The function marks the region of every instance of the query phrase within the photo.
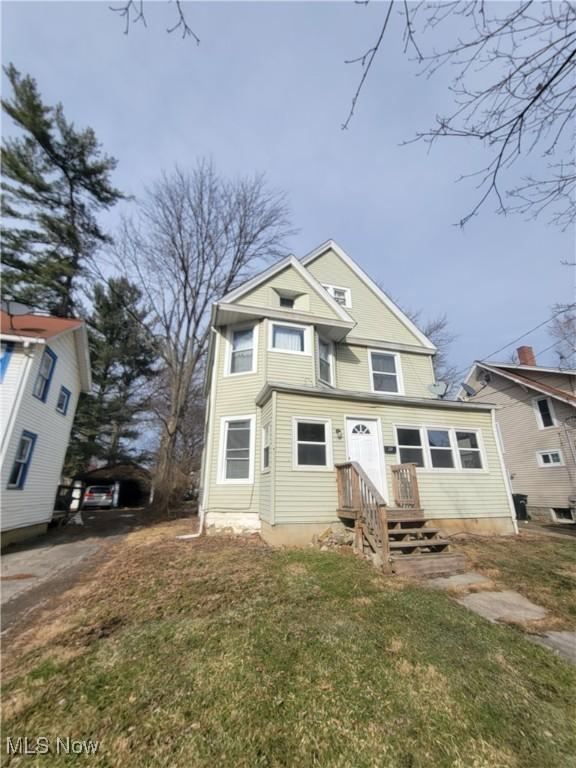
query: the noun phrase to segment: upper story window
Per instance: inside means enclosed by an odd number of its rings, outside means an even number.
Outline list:
[[[20,489],[24,488],[25,483],[32,457],[33,450],[38,435],[27,431],[23,431],[16,453],[12,469],[9,477],[8,484],[9,489]]]
[[[310,354],[309,328],[304,326],[271,322],[270,329],[269,350],[298,354]]]
[[[318,371],[319,379],[323,382],[332,385],[333,383],[333,347],[332,343],[319,337],[318,340]]]
[[[57,401],[56,410],[63,415],[66,415],[68,408],[71,396],[71,392],[65,387],[61,386]]]
[[[294,297],[282,296],[280,296],[280,307],[283,308],[293,309],[295,304],[295,300]]]
[[[539,428],[544,429],[555,426],[554,413],[552,404],[550,399],[546,397],[537,398],[533,401]]]
[[[42,402],[46,402],[57,358],[56,354],[49,348],[46,347],[43,352],[38,373],[33,391],[34,396],[41,400]]]
[[[369,351],[370,367],[373,391],[391,394],[403,394],[403,389],[400,362],[400,358],[398,354],[394,353],[375,351]]]
[[[9,364],[10,359],[14,348],[14,342],[1,341],[0,368],[0,382],[2,382]]]
[[[538,464],[543,467],[563,466],[564,464],[562,453],[559,449],[552,450],[540,451],[537,454]]]
[[[351,292],[349,288],[325,284],[323,286],[336,302],[345,307],[351,307]]]
[[[229,332],[229,348],[230,352],[229,357],[228,374],[233,375],[251,373],[255,372],[256,366],[257,330],[256,326],[239,328],[232,328]]]

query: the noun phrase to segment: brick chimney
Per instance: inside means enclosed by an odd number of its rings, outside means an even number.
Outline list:
[[[521,346],[517,348],[517,353],[520,365],[532,366],[536,366],[536,361],[533,349],[531,346]]]

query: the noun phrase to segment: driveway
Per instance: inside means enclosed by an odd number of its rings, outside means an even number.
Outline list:
[[[1,558],[1,629],[4,636],[16,626],[26,622],[30,614],[47,603],[51,598],[60,594],[76,582],[99,560],[107,556],[107,551],[111,544],[132,531],[155,521],[155,517],[151,509],[132,509],[94,510],[82,512],[83,525],[70,524],[63,528],[50,529],[46,535],[8,548]]]

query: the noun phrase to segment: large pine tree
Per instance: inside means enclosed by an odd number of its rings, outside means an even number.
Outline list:
[[[156,358],[153,342],[145,329],[144,320],[146,315],[140,290],[126,278],[109,278],[106,284],[95,284],[92,297],[93,310],[88,320],[93,378],[93,390],[91,394],[82,395],[77,412],[66,462],[66,469],[71,475],[86,468],[92,458],[112,464],[129,460],[140,460],[145,457],[135,449],[135,442],[140,433],[139,419],[149,407],[150,397],[149,384],[155,376],[154,362]]]
[[[2,261],[3,293],[27,304],[60,316],[73,315],[78,309],[78,283],[97,248],[108,241],[108,237],[98,224],[96,214],[113,206],[124,195],[111,184],[110,175],[116,165],[115,159],[103,154],[93,130],[89,128],[78,130],[65,118],[62,106],[49,107],[43,102],[34,79],[20,74],[11,63],[5,70],[12,89],[12,99],[2,99],[2,108],[20,130],[18,136],[5,139],[2,149]]]

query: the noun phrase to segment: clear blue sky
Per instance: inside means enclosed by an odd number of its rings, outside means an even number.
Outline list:
[[[471,181],[455,183],[459,175],[480,169],[488,159],[481,146],[449,139],[429,151],[421,144],[399,145],[433,123],[436,114],[450,109],[446,75],[430,80],[415,76],[419,67],[402,54],[402,40],[393,34],[377,59],[349,131],[341,130],[360,71],[342,62],[363,52],[374,40],[385,9],[383,4],[235,2],[185,4],[190,24],[201,38],[200,46],[165,33],[175,10],[168,2],[147,2],[148,28],[134,27],[126,37],[122,20],[109,11],[107,2],[3,2],[2,7],[3,60],[34,76],[47,103],[63,102],[67,116],[81,126],[92,125],[107,152],[120,160],[114,181],[125,192],[136,195],[165,168],[192,166],[200,156],[210,156],[222,174],[235,175],[264,171],[271,185],[287,192],[298,233],[289,244],[298,257],[332,237],[404,306],[422,309],[426,317],[446,312],[458,338],[453,347],[453,360],[462,369],[547,318],[552,303],[574,301],[574,277],[560,260],[573,258],[573,232],[562,233],[544,223],[496,215],[491,204],[463,230],[453,225],[471,208],[477,196]],[[539,350],[551,344],[545,328],[524,340]],[[527,173],[532,167],[527,160],[518,170]],[[554,364],[552,351],[540,361]],[[113,228],[116,216],[103,223]]]

